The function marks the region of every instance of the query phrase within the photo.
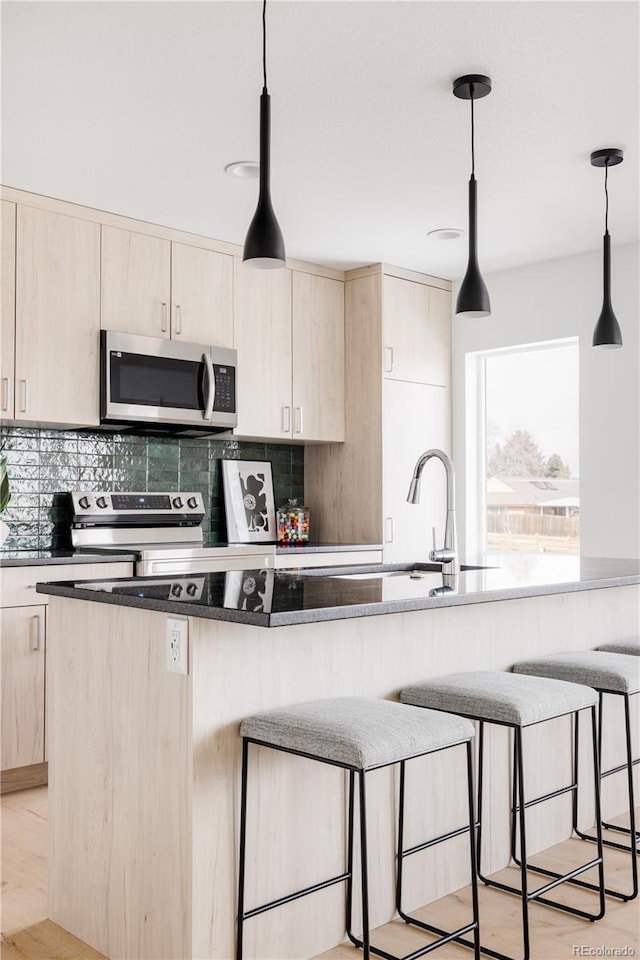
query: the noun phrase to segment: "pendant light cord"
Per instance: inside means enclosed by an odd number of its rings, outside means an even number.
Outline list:
[[[263,0],[262,24],[263,30],[263,92],[267,93],[267,78],[266,55],[266,0]]]
[[[475,179],[475,139],[474,116],[474,86],[472,83],[470,89],[471,97],[470,95],[471,111],[471,154],[472,162],[471,177]]]
[[[604,181],[605,197],[605,234],[608,234],[608,217],[609,207],[608,182],[608,163],[605,163],[605,177]]]

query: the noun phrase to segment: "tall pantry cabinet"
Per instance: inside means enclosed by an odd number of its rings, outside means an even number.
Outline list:
[[[347,364],[346,389],[346,442],[341,446],[308,447],[305,451],[305,499],[312,512],[314,536],[322,540],[383,542],[385,562],[427,560],[434,526],[439,547],[443,543],[445,517],[445,476],[441,464],[432,460],[425,468],[420,505],[408,505],[406,498],[415,461],[426,449],[434,447],[451,452],[450,396],[451,392],[451,295],[449,282],[380,265],[347,273],[345,285],[345,332]]]

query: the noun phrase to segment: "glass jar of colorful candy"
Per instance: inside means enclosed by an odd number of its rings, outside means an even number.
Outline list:
[[[281,544],[292,546],[302,545],[309,541],[309,508],[299,503],[298,498],[291,498],[278,508],[277,515],[278,539]]]

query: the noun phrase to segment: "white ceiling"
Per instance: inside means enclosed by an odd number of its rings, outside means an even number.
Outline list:
[[[625,163],[611,172],[611,229],[615,244],[638,239],[639,5],[635,2],[517,2],[429,2],[317,2],[310,0],[268,3],[269,87],[272,98],[272,193],[289,255],[347,268],[378,259],[453,279],[464,272],[466,240],[440,243],[426,238],[427,230],[466,223],[466,186],[469,169],[469,105],[451,96],[451,80],[466,72],[488,73],[493,79],[493,94],[477,105],[477,173],[479,181],[481,264],[488,271],[594,249],[601,243],[603,211],[602,173],[589,165],[589,151],[610,145],[625,148]],[[2,183],[240,243],[255,207],[257,182],[231,180],[222,170],[229,161],[258,158],[261,6],[259,2],[3,2],[2,7]]]

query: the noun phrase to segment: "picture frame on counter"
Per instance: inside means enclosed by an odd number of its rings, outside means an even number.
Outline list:
[[[272,464],[268,461],[222,460],[223,491],[225,506],[227,533],[228,543],[275,543],[277,539],[276,517],[272,471]]]

